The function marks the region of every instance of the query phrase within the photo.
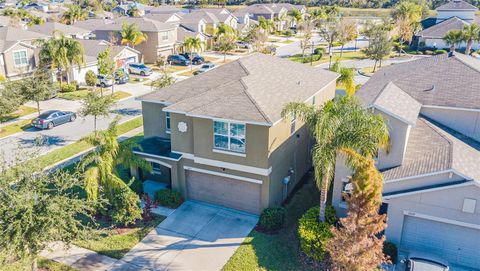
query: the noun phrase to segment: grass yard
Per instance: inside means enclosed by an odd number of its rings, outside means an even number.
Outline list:
[[[333,53],[332,62],[333,63],[338,60],[340,61],[353,60],[358,60],[365,59],[367,58],[363,52],[359,51],[354,51],[356,52],[345,52],[343,53],[341,59],[340,57],[340,53]],[[329,58],[328,54],[324,54],[320,60],[316,61],[313,62],[313,65],[316,65],[329,62]],[[288,57],[289,60],[295,61],[301,63],[302,59],[302,55],[296,55]],[[308,58],[308,55],[304,56]],[[311,64],[309,63],[304,63],[307,64]]]
[[[124,228],[114,228],[107,224],[100,224],[98,229],[92,230],[92,237],[87,240],[82,240],[74,242],[75,245],[89,249],[113,258],[120,259],[148,234],[156,226],[166,218],[162,216],[155,216],[153,220],[147,223],[141,221],[132,227]]]
[[[17,133],[21,132],[31,127],[31,120],[23,120],[18,122],[7,125],[0,127],[0,138],[1,138]]]
[[[23,105],[22,105],[14,112],[12,112],[12,113],[0,118],[0,123],[10,121],[15,119],[21,117],[37,112],[37,110],[36,108]]]
[[[289,39],[287,40],[280,41],[280,43],[285,44],[290,44],[296,41]]]
[[[193,72],[194,72],[199,69],[195,68],[191,71],[189,68],[189,70],[178,74],[180,76],[185,76],[190,77],[194,75]]]
[[[366,75],[367,76],[372,76],[374,74],[373,69],[373,67],[363,67],[365,68],[361,68],[359,72],[362,74]],[[376,71],[378,71],[378,67],[377,65]]]
[[[71,267],[51,260],[44,258],[39,257],[38,262],[38,266],[39,270],[46,271],[79,271],[76,269]],[[24,271],[31,270],[31,262],[28,260],[21,260],[23,261],[18,261],[14,263],[0,266],[0,271]]]
[[[213,57],[207,56],[202,56],[204,57],[204,61],[207,62],[214,62],[220,60],[220,58]]]
[[[189,66],[183,66],[171,65],[167,65],[166,64],[164,72],[165,71],[167,73],[173,73],[185,70],[189,68]]]
[[[85,98],[90,91],[91,90],[79,90],[79,91],[60,93],[59,93],[57,97],[60,98],[68,100],[80,100]],[[131,96],[131,94],[123,91],[114,91],[114,99],[117,100],[123,99]],[[108,95],[112,94],[111,93],[111,88],[107,88],[103,90],[103,94]],[[99,89],[95,90],[100,93]]]
[[[314,267],[305,264],[299,250],[299,246],[297,232],[298,219],[310,208],[318,204],[319,196],[316,186],[312,179],[297,191],[286,206],[287,212],[286,227],[276,234],[266,234],[253,230],[223,268],[224,271],[259,270],[314,270]]]

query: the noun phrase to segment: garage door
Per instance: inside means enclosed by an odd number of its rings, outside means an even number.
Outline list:
[[[259,184],[234,179],[187,170],[186,172],[187,198],[220,205],[231,208],[255,214],[259,214],[260,210],[260,194],[261,188]]]
[[[404,222],[401,245],[401,250],[422,252],[435,255],[440,258],[446,260],[450,264],[458,265],[467,267],[473,270],[479,270],[480,266],[480,230],[460,226],[439,222],[408,216],[406,216]]]

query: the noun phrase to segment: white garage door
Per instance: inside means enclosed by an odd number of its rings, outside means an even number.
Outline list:
[[[448,263],[467,267],[473,270],[479,270],[480,266],[480,230],[460,226],[439,222],[409,216],[405,216],[401,244],[401,249],[408,251],[417,251],[435,255],[441,259],[445,259]]]
[[[257,214],[260,212],[260,194],[261,188],[259,184],[224,177],[186,170],[187,198],[212,203],[247,212]]]

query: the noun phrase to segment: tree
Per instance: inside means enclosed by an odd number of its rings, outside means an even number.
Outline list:
[[[54,241],[61,241],[68,245],[74,240],[83,236],[89,228],[81,222],[81,217],[90,218],[91,207],[79,193],[78,187],[82,186],[81,178],[75,173],[68,173],[64,171],[59,171],[52,173],[47,173],[40,169],[36,163],[19,163],[14,170],[7,170],[7,165],[0,165],[0,223],[1,227],[0,242],[0,263],[14,259],[32,259],[32,271],[37,271],[37,258],[40,252],[47,248],[48,244]]]
[[[303,16],[301,12],[298,9],[294,8],[288,13],[288,15],[295,23],[295,25],[299,25],[303,20]]]
[[[194,52],[200,51],[202,48],[203,43],[199,38],[193,37],[189,37],[184,40],[184,46],[187,51],[189,51],[190,55]],[[192,61],[190,62],[191,70],[193,70],[193,63]],[[193,57],[190,58],[193,59]]]
[[[66,74],[67,78],[67,82],[70,82],[69,74],[69,70],[73,65],[77,65],[79,70],[85,64],[84,55],[85,53],[82,44],[78,41],[67,37],[62,33],[54,33],[55,36],[45,41],[37,41],[40,45],[40,50],[39,54],[40,64],[41,67],[49,67],[53,70],[57,69],[61,72],[60,81],[63,82],[63,75]]]
[[[3,87],[0,87],[0,122],[3,122],[6,117],[13,112],[18,109],[21,104],[23,100],[20,94],[18,84],[22,81],[8,81],[3,83]]]
[[[337,80],[337,84],[342,84],[345,88],[346,94],[350,96],[354,95],[357,88],[354,81],[355,77],[355,69],[353,68],[349,68],[340,66],[340,64],[337,60],[334,65],[331,66],[330,70],[336,72],[340,74],[340,76]]]
[[[447,33],[443,38],[443,39],[446,43],[448,45],[452,46],[453,48],[454,49],[464,42],[464,40],[463,31],[459,30],[452,30],[448,32]]]
[[[313,46],[311,43],[311,41],[313,33],[313,29],[315,21],[312,19],[308,19],[301,23],[298,28],[302,33],[302,37],[300,41],[300,46],[302,50],[302,62],[305,56],[305,52],[308,48]]]
[[[174,82],[175,84],[175,78],[166,73],[165,72],[162,76],[156,79],[152,82],[151,87],[156,90],[172,85]]]
[[[89,116],[93,116],[94,120],[94,129],[95,135],[97,132],[97,117],[107,117],[109,114],[111,109],[115,103],[113,96],[108,95],[102,96],[94,92],[89,92],[86,97],[82,101],[82,107],[80,110],[80,114],[84,117]]]
[[[224,35],[219,38],[218,50],[224,55],[224,63],[226,60],[226,56],[227,52],[236,48],[236,39],[235,35]]]
[[[62,16],[61,21],[66,24],[73,25],[75,22],[84,20],[86,19],[88,15],[86,10],[81,8],[79,5],[68,5],[68,10],[64,12]]]
[[[369,40],[369,44],[367,48],[365,48],[365,52],[366,56],[375,61],[374,65],[373,72],[375,72],[378,61],[382,61],[385,57],[389,56],[392,49],[392,42],[389,36],[388,32],[381,28],[375,28],[373,32],[370,35]]]
[[[121,37],[122,37],[121,43],[129,46],[133,48],[137,45],[138,45],[146,41],[148,37],[145,33],[141,32],[136,24],[130,24],[130,25],[125,22],[122,25]]]
[[[480,41],[480,27],[477,23],[473,23],[469,25],[465,25],[462,31],[463,35],[463,41],[466,42],[466,47],[465,54],[469,55],[471,52],[472,46],[474,41]]]
[[[319,9],[319,12],[315,16],[318,25],[319,33],[320,37],[328,43],[328,54],[331,55],[331,50],[333,43],[337,41],[339,36],[338,26],[340,19],[339,10],[334,7],[330,8],[327,7]]]
[[[231,26],[224,23],[220,23],[214,30],[214,38],[216,43],[218,43],[218,41],[221,36],[230,35],[236,35],[236,31]]]
[[[340,58],[342,57],[345,44],[346,44],[356,39],[358,35],[356,23],[352,20],[341,19],[337,27],[338,36],[337,40],[341,45]]]
[[[319,219],[321,222],[325,221],[325,213],[327,194],[335,169],[335,164],[337,160],[337,152],[343,148],[350,148],[358,151],[361,155],[370,156],[378,152],[378,148],[386,147],[388,151],[389,143],[389,133],[388,128],[381,115],[374,115],[364,109],[360,101],[354,96],[346,96],[327,102],[324,106],[318,109],[313,105],[309,105],[302,103],[289,103],[282,112],[282,116],[295,115],[304,122],[312,133],[316,140],[316,144],[312,151],[315,179],[320,192],[320,210]]]
[[[32,77],[21,80],[17,86],[19,88],[19,92],[23,99],[27,101],[32,101],[36,103],[37,107],[38,114],[40,115],[40,102],[48,98],[53,96],[55,89],[53,83],[49,74],[45,71],[41,69],[37,69],[34,73]]]
[[[138,165],[150,169],[150,165],[142,159],[137,157],[133,154],[133,147],[137,147],[135,143],[130,143],[127,148],[121,148],[117,140],[118,132],[117,128],[118,118],[112,122],[107,130],[99,132],[82,139],[82,140],[96,147],[94,151],[87,154],[80,162],[79,167],[84,173],[85,188],[88,200],[92,203],[96,203],[100,196],[108,200],[108,204],[103,212],[110,216],[115,223],[127,225],[132,223],[141,217],[140,199],[129,187],[129,185],[119,178],[115,168],[122,162],[127,162],[131,165]]]
[[[97,82],[97,77],[95,73],[91,70],[88,70],[85,75],[85,81],[87,85],[91,87],[95,87]]]
[[[395,23],[398,35],[400,40],[399,53],[401,52],[403,44],[406,42],[410,43],[415,33],[421,30],[421,22],[423,15],[424,10],[422,5],[411,0],[402,0],[395,6],[391,13],[393,19]]]
[[[332,229],[333,238],[328,241],[327,249],[332,259],[334,270],[351,271],[365,271],[376,270],[380,264],[388,262],[383,252],[383,244],[385,240],[385,236],[378,237],[386,229],[385,219],[385,215],[378,215],[379,209],[382,203],[382,196],[383,178],[380,172],[376,169],[374,160],[370,157],[363,157],[351,149],[342,149],[341,151],[346,157],[347,162],[354,172],[351,182],[353,188],[349,194],[344,195],[348,204],[348,214],[346,218],[341,218],[339,227]]]
[[[113,58],[110,54],[111,49],[110,47],[99,53],[97,57],[98,69],[99,74],[105,75],[113,80],[112,87],[112,95],[114,92],[114,76],[116,64]]]
[[[127,11],[127,15],[133,17],[137,17],[141,16],[141,12],[139,8],[135,5],[132,5]]]
[[[274,27],[274,22],[271,20],[264,18],[266,17],[260,16],[258,19],[258,26],[262,29],[266,31],[267,33],[271,33],[273,31]]]

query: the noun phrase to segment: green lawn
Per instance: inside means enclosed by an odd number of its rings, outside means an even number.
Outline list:
[[[17,122],[7,125],[0,127],[0,138],[1,138],[17,133],[21,132],[31,127],[31,120],[24,120]]]
[[[363,52],[359,51],[354,51],[356,52],[345,52],[343,53],[341,59],[340,57],[340,53],[333,53],[332,62],[333,63],[338,60],[340,61],[351,60],[358,60],[365,59],[367,58]],[[328,54],[324,54],[320,60],[313,62],[313,65],[317,65],[322,63],[326,63],[330,61]],[[301,63],[302,59],[302,55],[296,55],[288,57],[289,60],[295,61]],[[311,63],[307,63],[305,64],[309,64]],[[308,57],[308,55],[305,56]]]
[[[79,91],[60,93],[58,94],[57,98],[62,98],[68,100],[80,100],[86,97],[90,90],[79,90]],[[119,100],[131,96],[131,94],[123,91],[114,91],[114,98],[115,100]],[[109,88],[103,90],[103,94],[106,95],[110,95],[111,93],[111,88]],[[100,92],[99,88],[98,90],[97,88],[97,92]]]
[[[224,271],[259,270],[315,270],[312,266],[307,265],[303,259],[299,250],[297,231],[298,220],[309,208],[318,204],[319,196],[315,184],[311,181],[298,190],[290,201],[286,206],[287,210],[286,227],[276,234],[266,234],[253,230],[223,268]]]
[[[39,258],[38,260],[38,264],[39,270],[46,271],[79,271],[76,269],[71,267],[51,260],[44,258]],[[0,271],[24,271],[31,270],[31,262],[27,260],[21,260],[23,261],[18,261],[14,263],[1,266],[0,267]]]
[[[37,112],[37,110],[36,108],[23,105],[22,105],[14,112],[5,116],[0,118],[0,123],[9,121],[24,116]]]
[[[89,249],[113,258],[120,259],[148,234],[152,229],[166,218],[162,216],[156,216],[153,220],[147,223],[141,221],[129,228],[113,228],[106,224],[100,225],[99,228],[92,231],[92,237],[87,240],[75,241],[75,245]]]

